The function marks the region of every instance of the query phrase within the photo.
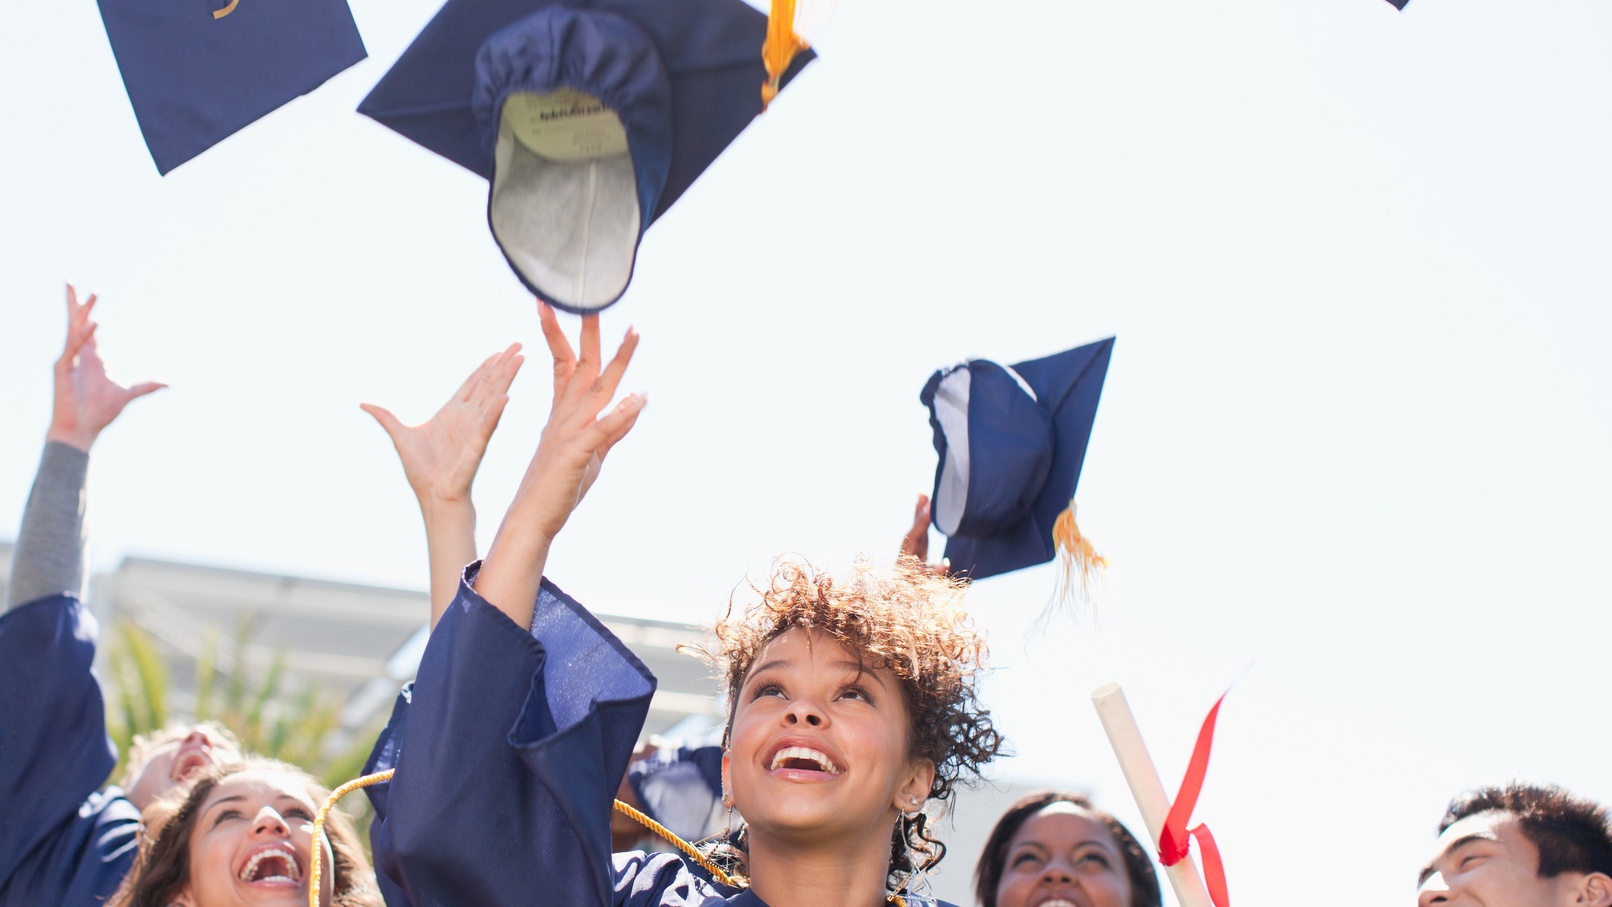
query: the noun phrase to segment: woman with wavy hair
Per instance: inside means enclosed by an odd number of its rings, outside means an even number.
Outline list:
[[[329,793],[318,781],[289,764],[257,756],[238,763],[206,769],[191,785],[151,804],[143,813],[144,829],[134,866],[108,907],[234,907],[243,903],[273,907],[305,907],[310,903],[309,884],[314,816]],[[380,907],[382,902],[370,867],[350,822],[333,811],[324,822],[325,845],[319,904],[329,907]]]
[[[1160,907],[1161,895],[1156,870],[1140,842],[1113,815],[1098,809],[1084,795],[1044,790],[1019,800],[999,819],[988,838],[975,870],[976,896],[979,907]]]
[[[458,594],[433,633],[412,690],[402,696],[368,770],[397,769],[391,783],[371,790],[378,816],[372,838],[381,874],[414,905],[653,907],[736,904],[752,907],[862,907],[922,901],[911,893],[921,872],[945,854],[928,825],[929,812],[996,755],[1003,743],[975,692],[986,649],[961,606],[961,585],[908,563],[884,572],[863,566],[836,578],[795,563],[781,563],[748,603],[731,605],[704,651],[726,679],[728,730],[723,769],[725,799],[747,822],[720,840],[732,860],[725,868],[692,848],[683,854],[610,853],[611,808],[653,693],[655,679],[620,641],[542,575],[550,546],[613,447],[630,430],[645,402],[633,394],[605,413],[638,342],[632,330],[608,364],[601,358],[597,317],[583,318],[580,356],[574,354],[552,311],[541,309],[543,329],[554,357],[554,404],[543,438],[483,564],[468,567]]]

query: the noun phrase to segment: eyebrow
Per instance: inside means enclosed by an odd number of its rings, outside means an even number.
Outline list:
[[[830,667],[840,668],[855,673],[859,676],[871,677],[881,689],[888,689],[885,681],[874,671],[868,670],[865,665],[860,662],[849,659],[843,659],[832,663]],[[757,677],[771,671],[786,669],[793,666],[793,662],[786,659],[775,659],[764,663],[751,671],[745,682],[746,687]]]
[[[210,812],[217,807],[225,803],[244,800],[244,795],[232,795],[223,797],[206,807],[204,814]]]
[[[1497,838],[1491,833],[1476,832],[1463,837],[1453,842],[1445,848],[1440,857],[1452,855],[1467,845],[1481,841],[1495,842]],[[1434,866],[1430,863],[1421,870],[1418,879],[1418,887],[1424,884],[1435,873]]]

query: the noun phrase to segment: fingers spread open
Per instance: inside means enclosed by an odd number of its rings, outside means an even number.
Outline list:
[[[615,408],[597,420],[593,427],[595,434],[594,450],[602,460],[609,450],[629,432],[637,420],[647,402],[647,395],[643,393],[635,393],[624,397]]]
[[[590,394],[603,398],[601,405],[613,396],[629,364],[639,342],[639,335],[634,328],[629,327],[618,350],[612,360],[595,381],[590,389]]]
[[[69,369],[93,337],[99,324],[91,322],[81,326],[70,333],[62,355],[58,362],[58,368]]]
[[[595,314],[583,316],[581,322],[579,367],[597,370],[601,361],[600,331],[599,316]]]
[[[553,357],[554,385],[554,399],[556,403],[562,398],[572,372],[576,365],[576,358],[553,309],[545,303],[539,301],[539,310],[540,322],[544,336]]]
[[[521,344],[515,343],[497,356],[496,360],[483,377],[476,390],[475,398],[483,405],[495,397],[506,394],[525,359],[520,354]]]
[[[467,401],[474,397],[481,385],[485,382],[487,374],[494,368],[500,354],[494,353],[485,359],[465,380],[456,392],[455,399],[463,401]]]

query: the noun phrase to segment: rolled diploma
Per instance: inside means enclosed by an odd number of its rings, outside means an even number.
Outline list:
[[[1122,689],[1116,683],[1108,683],[1093,691],[1092,699],[1148,830],[1153,846],[1157,850],[1171,804],[1156,767],[1150,757]],[[1214,907],[1194,862],[1190,856],[1164,869],[1181,907]]]

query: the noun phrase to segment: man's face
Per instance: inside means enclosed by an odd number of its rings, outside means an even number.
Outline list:
[[[143,809],[158,797],[207,768],[240,759],[241,755],[231,744],[208,733],[204,727],[195,726],[182,736],[176,735],[170,739],[151,748],[146,755],[146,761],[125,795],[136,808]]]
[[[1576,903],[1578,887],[1584,878],[1584,873],[1564,873],[1552,878],[1539,877],[1539,849],[1524,833],[1518,816],[1511,812],[1491,811],[1468,816],[1451,825],[1439,836],[1432,859],[1423,870],[1417,907],[1567,907]]]

